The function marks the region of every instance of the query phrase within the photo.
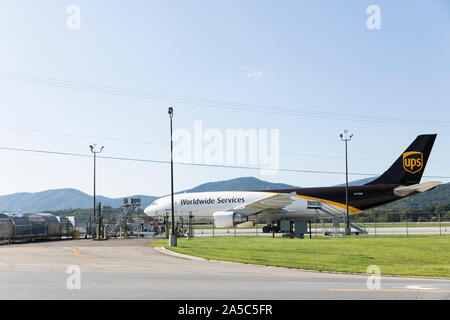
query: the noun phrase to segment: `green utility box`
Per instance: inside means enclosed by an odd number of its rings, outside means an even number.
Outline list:
[[[289,221],[283,220],[285,221],[280,221],[280,231],[284,233],[282,237],[292,237],[290,238],[296,237],[302,239],[304,238],[304,233],[308,233],[307,226],[307,222],[301,221]]]
[[[280,222],[280,230],[281,232],[285,232],[290,233],[291,231],[291,221],[283,220],[281,221]]]
[[[308,232],[307,229],[307,222],[301,221],[295,221],[294,226],[294,233],[297,234],[302,233],[304,234]]]
[[[303,221],[295,221],[294,224],[294,236],[302,239],[304,238],[304,234],[307,233],[307,223]]]

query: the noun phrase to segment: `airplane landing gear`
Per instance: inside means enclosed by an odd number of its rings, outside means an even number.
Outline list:
[[[276,233],[280,231],[280,226],[278,225],[273,225],[269,224],[269,225],[264,226],[262,230],[263,230],[263,233],[269,233],[274,232]]]

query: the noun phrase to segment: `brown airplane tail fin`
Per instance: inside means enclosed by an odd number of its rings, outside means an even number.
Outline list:
[[[380,176],[366,185],[383,184],[392,184],[411,185],[420,183],[420,181],[436,138],[438,134],[428,134],[424,135],[419,135],[391,166],[391,167]]]

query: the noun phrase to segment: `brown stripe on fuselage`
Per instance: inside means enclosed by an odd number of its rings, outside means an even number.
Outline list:
[[[394,195],[393,190],[400,185],[397,184],[379,184],[375,185],[349,186],[348,189],[348,195],[349,211],[356,213],[392,202],[401,198]],[[320,201],[343,208],[345,208],[345,187],[316,187],[314,188],[298,188],[282,189],[260,190],[253,190],[257,192],[280,193],[289,193],[296,192],[297,196],[302,198]]]

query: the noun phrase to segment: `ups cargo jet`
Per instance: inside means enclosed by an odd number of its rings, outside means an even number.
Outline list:
[[[264,221],[268,224],[264,228],[264,232],[277,231],[280,220],[289,220],[294,221],[318,218],[342,217],[346,212],[346,187],[331,187],[301,188],[267,190],[188,193],[174,195],[175,216],[178,220],[181,216],[186,222],[190,214],[194,216],[195,223],[213,223],[217,227],[231,227],[249,221]],[[348,186],[348,202],[350,214],[355,214],[419,193],[434,189],[441,182],[420,182],[437,134],[419,135],[412,143],[382,175],[370,182],[359,186]],[[165,196],[155,201],[143,211],[148,215],[159,219],[171,215],[171,196]]]

